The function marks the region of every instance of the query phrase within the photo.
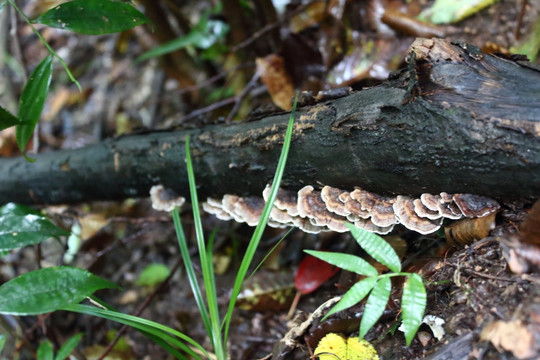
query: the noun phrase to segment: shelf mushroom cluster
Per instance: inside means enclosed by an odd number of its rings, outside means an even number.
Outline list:
[[[419,199],[400,195],[396,197],[378,195],[359,188],[351,192],[327,186],[318,191],[312,186],[305,186],[297,192],[286,190],[280,188],[270,215],[269,226],[276,227],[296,226],[306,232],[313,233],[330,230],[340,232],[348,231],[345,222],[352,223],[356,226],[380,234],[388,234],[397,223],[421,234],[428,234],[437,231],[445,218],[452,219],[483,217],[498,210],[500,206],[495,200],[481,196],[469,194],[449,194],[444,192],[437,195],[423,193]],[[257,224],[270,193],[270,184],[263,190],[263,197],[241,197],[233,195],[225,195],[222,200],[210,198],[203,204],[203,209],[223,220],[233,220],[253,226]]]

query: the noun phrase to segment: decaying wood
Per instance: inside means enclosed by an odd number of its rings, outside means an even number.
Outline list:
[[[379,86],[363,90],[345,97],[297,109],[293,141],[284,178],[284,187],[297,189],[305,185],[327,185],[350,190],[357,186],[382,194],[419,195],[423,193],[473,193],[503,200],[540,198],[540,70],[527,63],[484,54],[466,44],[452,44],[439,40],[417,39],[411,48],[410,66]],[[184,139],[190,134],[197,180],[201,196],[220,196],[226,193],[259,195],[273,176],[281,148],[289,113],[269,115],[260,120],[228,126],[218,125],[195,130],[126,136],[79,149],[39,154],[35,163],[29,163],[21,158],[0,160],[0,203],[12,201],[23,203],[72,203],[91,200],[147,196],[151,186],[159,183],[187,196],[187,179],[184,160]]]

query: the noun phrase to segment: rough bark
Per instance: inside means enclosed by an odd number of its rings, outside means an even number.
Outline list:
[[[284,186],[295,189],[305,185],[329,185],[349,190],[356,186],[380,193],[417,195],[427,192],[475,193],[505,200],[540,197],[540,70],[526,63],[483,54],[473,47],[436,40],[418,39],[411,48],[410,66],[379,86],[363,90],[344,97],[297,109],[293,141],[284,178]],[[282,113],[268,116],[256,121],[227,126],[220,125],[194,130],[126,136],[78,149],[39,154],[35,163],[29,163],[21,158],[0,160],[0,203],[11,201],[26,203],[71,203],[92,200],[147,196],[150,186],[160,183],[184,195],[188,194],[184,155],[184,139],[190,134],[197,178],[202,196],[220,196],[226,193],[258,195],[274,175],[289,114]]]

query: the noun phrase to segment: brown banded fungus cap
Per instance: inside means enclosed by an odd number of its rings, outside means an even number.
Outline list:
[[[366,210],[362,210],[361,203],[357,201],[351,197],[349,192],[343,192],[339,197],[341,201],[345,203],[345,210],[350,213],[347,217],[348,220],[353,222],[362,219],[367,219],[370,217],[370,213]]]
[[[421,195],[420,200],[425,207],[432,211],[437,211],[438,213],[438,205],[441,199],[440,195],[436,195],[425,193]]]
[[[386,227],[381,227],[376,225],[369,219],[364,219],[360,218],[360,219],[354,222],[354,225],[367,231],[377,233],[383,235],[390,233],[393,229],[395,225],[391,225]]]
[[[276,198],[273,205],[280,210],[285,210],[291,217],[298,216],[297,199],[298,197],[297,192],[286,190],[279,187]],[[263,192],[263,198],[266,203],[270,195],[271,188],[271,184],[267,184]]]
[[[375,226],[386,227],[396,224],[397,220],[394,214],[393,206],[394,198],[380,195],[357,188],[351,193],[351,197],[360,203],[362,209],[370,212],[371,220]]]
[[[442,215],[446,218],[455,220],[459,219],[463,217],[462,213],[458,206],[454,203],[453,199],[453,195],[443,192],[440,193],[441,199],[440,199],[438,208],[441,215]]]
[[[242,221],[239,222],[245,222],[251,226],[256,226],[258,223],[260,218],[265,204],[264,200],[258,197],[251,196],[245,197],[229,196],[226,203],[225,196],[223,203],[225,209],[226,205],[229,210],[232,207],[233,216],[237,215]]]
[[[218,219],[226,221],[232,220],[233,218],[234,217],[224,210],[223,209],[222,201],[212,198],[208,198],[207,201],[202,203],[202,207],[204,211],[208,212],[207,213],[215,215]]]
[[[433,220],[435,220],[441,218],[441,215],[440,215],[438,210],[432,210],[425,206],[421,199],[414,199],[413,203],[415,212],[418,216],[427,218]]]
[[[298,212],[301,217],[310,219],[311,223],[318,226],[327,226],[331,230],[339,232],[345,232],[349,230],[345,225],[345,218],[329,211],[326,207],[326,205],[322,200],[320,191],[315,191],[313,187],[308,185],[298,191]]]
[[[495,200],[482,196],[470,194],[453,194],[453,200],[457,206],[466,217],[482,217],[499,210],[500,206]]]
[[[414,199],[404,196],[399,195],[393,205],[394,212],[400,223],[409,229],[425,235],[437,231],[440,227],[442,223],[442,218],[434,220],[418,216],[414,209]]]
[[[346,216],[352,213],[345,207],[345,204],[340,198],[341,195],[347,193],[346,191],[336,188],[328,186],[324,186],[321,191],[321,197],[326,206],[328,210],[338,215],[342,216]]]
[[[177,195],[173,190],[164,188],[164,185],[154,185],[150,190],[150,195],[152,206],[155,210],[162,211],[172,211],[176,207],[181,207],[185,202],[185,198],[177,196]]]

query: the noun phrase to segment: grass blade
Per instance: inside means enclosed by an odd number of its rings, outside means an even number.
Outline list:
[[[211,325],[208,312],[202,294],[193,266],[190,256],[186,238],[184,233],[179,214],[179,209],[175,208],[172,212],[173,220],[181,253],[190,285],[202,319],[207,334],[211,334]]]
[[[220,324],[221,325],[218,307],[216,290],[213,275],[213,266],[212,259],[207,256],[206,248],[200,213],[199,204],[194,173],[189,147],[190,139],[188,134],[185,141],[185,148],[186,162],[192,207],[196,236],[202,271],[208,307],[209,316],[211,327],[210,337],[218,359],[226,359],[226,350],[222,341]]]
[[[202,358],[197,354],[184,343],[176,338],[178,338],[191,345],[198,350],[208,358],[210,358],[210,356],[204,348],[194,340],[182,333],[163,325],[149,320],[134,316],[113,311],[80,304],[66,306],[60,310],[63,310],[86,314],[103,318],[121,323],[135,328],[144,333],[149,333],[164,340],[176,346],[190,355],[198,359]]]
[[[268,200],[264,208],[257,226],[246,250],[235,280],[227,312],[224,319],[224,342],[226,343],[228,336],[229,327],[236,301],[241,289],[242,284],[246,276],[248,270],[269,218],[272,207],[275,200],[284,171],[290,147],[294,125],[294,116],[296,108],[297,100],[296,98],[291,113],[280,157]]]

